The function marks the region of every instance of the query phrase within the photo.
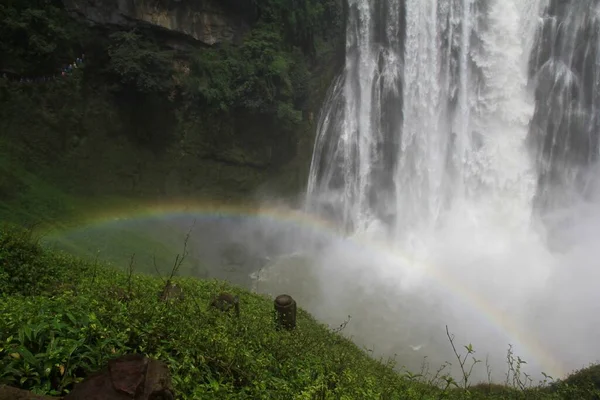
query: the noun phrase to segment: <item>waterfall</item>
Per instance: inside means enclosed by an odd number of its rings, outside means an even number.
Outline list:
[[[311,211],[327,214],[349,232],[365,231],[374,223],[387,226],[387,232],[397,239],[420,236],[442,226],[449,211],[476,203],[481,207],[501,211],[516,224],[527,224],[537,187],[537,172],[541,164],[532,157],[527,144],[530,120],[534,119],[534,98],[528,75],[534,68],[529,63],[534,45],[540,47],[540,39],[534,40],[545,4],[540,0],[383,0],[379,1],[349,0],[345,70],[335,84],[322,112],[309,181],[307,200]]]
[[[531,126],[530,138],[534,146],[540,186],[536,204],[543,210],[564,205],[575,194],[585,197],[589,195],[590,176],[588,167],[598,160],[598,135],[600,121],[598,112],[600,104],[600,3],[592,0],[566,1],[551,0],[543,15],[536,36],[536,44],[530,64],[530,76],[536,91],[536,107]]]
[[[396,163],[399,127],[401,121],[403,56],[402,47],[404,12],[401,1],[379,1],[349,0],[346,48],[346,65],[342,78],[335,82],[333,92],[328,99],[322,113],[311,170],[308,191],[308,203],[315,208],[328,208],[336,214],[336,219],[348,230],[360,229],[386,209],[386,201],[391,198],[394,179],[391,167]]]
[[[464,342],[478,343],[478,354],[493,354],[495,372],[505,368],[502,345],[521,341],[516,351],[525,355],[531,372],[550,371],[560,375],[587,362],[600,351],[595,334],[600,327],[597,308],[600,303],[597,236],[600,217],[599,129],[600,83],[600,3],[596,0],[349,0],[345,70],[333,84],[321,112],[306,199],[306,211],[334,221],[342,229],[327,241],[319,236],[317,251],[306,245],[306,261],[289,286],[285,286],[286,269],[280,265],[272,268],[268,284],[297,293],[303,304],[321,320],[338,322],[340,316],[353,315],[347,334],[362,345],[376,345],[382,355],[403,354],[403,361],[416,369],[422,360],[411,356],[411,346],[424,345],[428,356],[448,361],[444,325],[451,325]],[[309,281],[306,291],[295,289],[299,280]]]

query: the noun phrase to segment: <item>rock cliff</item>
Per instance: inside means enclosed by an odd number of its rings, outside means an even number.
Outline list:
[[[50,192],[77,198],[119,197],[148,199],[175,198],[246,201],[258,191],[295,197],[307,181],[318,111],[328,87],[344,62],[344,28],[342,0],[294,0],[294,10],[279,0],[83,0],[62,0],[62,4],[12,2],[7,18],[0,20],[0,49],[8,56],[0,57],[0,70],[14,70],[16,76],[34,77],[26,80],[0,76],[0,204],[7,203],[6,210],[23,209],[23,204],[35,204],[35,216],[26,209],[15,220],[35,218],[42,209],[43,218],[68,213],[65,201],[47,197]],[[61,68],[84,52],[86,61],[79,67],[61,75]],[[23,44],[23,26],[32,40]],[[53,190],[37,190],[45,185]]]
[[[65,7],[72,13],[82,17],[90,23],[95,25],[114,26],[121,28],[131,28],[141,25],[149,25],[167,30],[174,33],[186,35],[206,45],[213,45],[225,42],[238,42],[248,30],[253,18],[252,8],[241,3],[232,5],[226,1],[210,0],[90,0],[83,1],[77,0],[64,0]]]

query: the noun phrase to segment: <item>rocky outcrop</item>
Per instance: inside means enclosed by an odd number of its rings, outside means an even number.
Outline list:
[[[151,360],[139,354],[131,354],[109,361],[108,368],[90,376],[81,383],[75,386],[72,392],[67,395],[63,400],[118,400],[122,399],[149,400],[174,400],[174,395],[167,366],[163,363],[155,360]]]
[[[109,361],[107,368],[91,375],[78,385],[64,398],[37,395],[32,392],[11,387],[0,385],[0,400],[171,400],[175,398],[171,383],[170,373],[166,365],[162,362],[149,359],[139,354],[129,354]]]
[[[188,36],[207,45],[212,45],[225,42],[236,42],[248,31],[251,15],[247,8],[242,6],[228,6],[227,2],[215,0],[86,0],[64,0],[65,7],[72,13],[79,15],[94,25],[115,26],[122,28],[132,28],[142,24],[149,25]]]
[[[280,51],[289,67],[286,78],[275,88],[269,82],[267,91],[281,90],[270,106],[257,109],[254,98],[248,104],[248,98],[262,86],[261,79],[249,65],[269,69],[268,60],[257,52],[242,70],[243,76],[220,70],[229,54],[236,65],[241,63],[241,54],[251,49],[237,46],[238,39],[243,43],[252,28],[259,36],[271,29],[256,25],[257,21],[276,19],[273,38],[286,38],[285,17],[259,13],[275,2],[247,0],[72,0],[61,0],[70,14],[96,27],[87,30],[73,23],[68,35],[86,56],[85,72],[68,81],[69,96],[44,83],[48,90],[32,90],[37,95],[17,96],[18,91],[9,91],[0,108],[0,136],[15,149],[4,151],[26,170],[36,171],[36,176],[72,196],[111,196],[160,199],[190,198],[237,202],[245,201],[257,191],[271,195],[295,196],[306,184],[311,157],[316,120],[307,116],[316,115],[328,86],[343,64],[345,44],[343,31],[336,22],[319,34],[319,56],[307,60],[304,66],[289,37]],[[106,39],[110,32],[127,31],[137,27],[143,43],[162,48],[175,48],[172,81],[158,80],[172,89],[168,94],[140,94],[121,84],[117,65],[112,63],[107,45],[120,46],[120,38]],[[0,196],[4,201],[16,199],[29,188],[18,175],[0,169]],[[199,70],[189,84],[183,79],[192,59],[203,60],[198,69],[208,71],[212,64],[220,85],[209,85],[209,93],[196,93],[196,83],[212,81],[212,72],[201,78]],[[307,118],[296,124],[279,117],[279,103],[292,108],[294,118],[302,111]],[[229,91],[234,80],[242,87],[241,79],[247,79],[249,89],[231,99],[218,93],[221,89]],[[148,69],[148,74],[158,73],[156,68],[148,66],[142,58],[148,55],[139,51],[128,66]],[[190,97],[224,97],[227,101],[210,101],[209,106]],[[49,113],[39,108],[38,94],[49,104],[55,105]],[[86,96],[88,85],[102,83],[92,96]],[[342,19],[332,9],[326,22]],[[115,90],[128,91],[128,96],[115,95]],[[219,43],[226,42],[225,51],[218,51]],[[30,108],[34,113],[14,112]],[[57,26],[62,20],[48,20]],[[265,45],[268,38],[255,43]],[[66,111],[58,117],[58,109]],[[292,96],[293,104],[285,99]]]
[[[530,75],[532,84],[535,88],[535,110],[530,126],[530,138],[539,173],[536,209],[544,210],[564,207],[572,201],[571,194],[576,192],[578,196],[588,196],[594,176],[589,167],[598,161],[598,149],[600,145],[600,119],[597,112],[600,102],[600,67],[598,60],[600,53],[598,46],[600,39],[600,19],[595,12],[598,2],[594,0],[550,0],[540,20],[530,60]]]

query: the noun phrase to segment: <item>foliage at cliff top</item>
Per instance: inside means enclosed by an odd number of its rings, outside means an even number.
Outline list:
[[[428,377],[395,372],[392,362],[383,363],[374,359],[338,333],[343,327],[333,330],[315,321],[307,312],[299,310],[297,330],[291,332],[275,330],[273,323],[273,304],[270,299],[221,282],[176,278],[186,298],[164,302],[158,299],[165,283],[161,278],[135,273],[135,256],[129,268],[120,269],[81,261],[68,255],[39,248],[30,233],[10,228],[0,231],[0,346],[0,383],[48,394],[64,394],[89,373],[102,367],[108,359],[127,353],[141,353],[168,363],[179,398],[186,399],[514,399],[597,399],[600,371],[596,366],[577,373],[563,382],[525,389],[486,384],[462,388],[462,384],[444,376]],[[239,318],[210,308],[209,301],[223,290],[240,296],[241,313]]]
[[[53,71],[63,63],[71,62],[85,40],[85,31],[63,11],[61,2],[44,0],[5,0],[0,5],[0,59],[0,71],[26,76],[35,76]]]
[[[110,32],[96,31],[71,18],[64,9],[61,1],[39,0],[11,1],[0,3],[0,71],[16,77],[32,77],[56,75],[62,66],[68,64],[85,51],[87,60],[87,82],[108,83],[114,92],[132,102],[139,102],[142,96],[156,95],[166,101],[159,107],[168,111],[167,96],[171,103],[178,102],[185,114],[230,111],[242,109],[274,118],[284,130],[299,122],[302,110],[306,109],[311,66],[320,52],[331,50],[323,44],[342,36],[342,15],[341,2],[337,0],[269,0],[249,3],[247,8],[253,10],[249,16],[252,28],[241,44],[223,44],[209,48],[198,45],[195,50],[174,51],[161,45],[160,32],[149,29]]]

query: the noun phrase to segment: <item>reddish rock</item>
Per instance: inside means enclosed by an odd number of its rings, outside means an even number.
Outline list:
[[[0,400],[62,400],[58,397],[53,397],[38,395],[34,394],[29,391],[24,390],[2,385],[0,385]]]
[[[159,361],[149,359],[141,355],[131,354],[109,361],[108,367],[88,377],[74,388],[72,392],[67,395],[64,400],[174,400],[169,371],[165,364]]]

